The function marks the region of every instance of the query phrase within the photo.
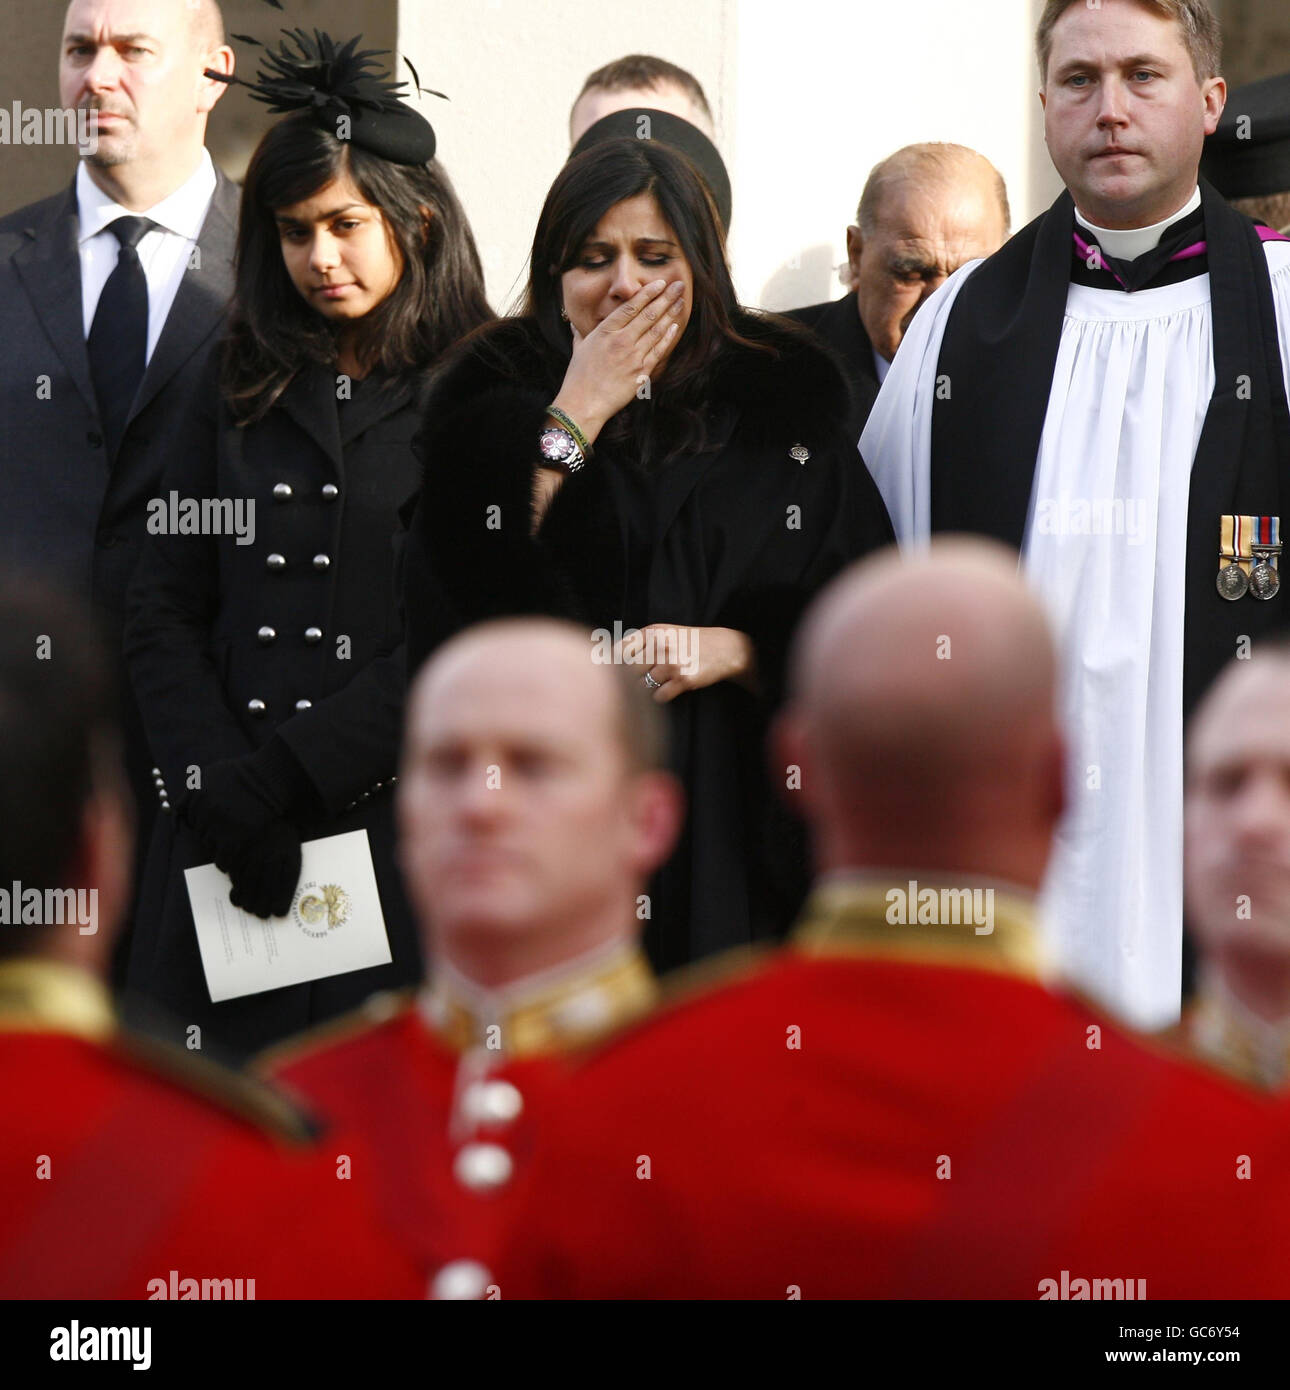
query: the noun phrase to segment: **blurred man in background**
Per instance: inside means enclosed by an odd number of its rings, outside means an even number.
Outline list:
[[[570,112],[570,143],[573,147],[591,126],[606,116],[623,109],[644,108],[666,111],[698,127],[710,140],[715,138],[713,115],[702,86],[690,72],[668,61],[648,55],[634,54],[614,61],[589,74]]]
[[[1182,1026],[1185,1039],[1197,1054],[1255,1087],[1280,1091],[1290,1086],[1290,646],[1280,640],[1261,644],[1248,660],[1234,660],[1199,707],[1189,729],[1185,869],[1188,921],[1200,951],[1197,996]]]
[[[847,369],[853,392],[853,437],[858,441],[883,380],[912,318],[924,302],[959,266],[995,253],[1010,234],[1011,216],[1004,178],[984,156],[958,144],[930,143],[906,146],[878,164],[869,174],[853,224],[846,233],[850,289],[839,299],[794,310],[787,315],[811,327],[837,350]]]

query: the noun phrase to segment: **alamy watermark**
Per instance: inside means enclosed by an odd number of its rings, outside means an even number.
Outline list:
[[[917,880],[910,880],[906,886],[891,889],[886,892],[886,921],[892,925],[971,925],[977,935],[993,934],[995,888],[947,888],[920,887]]]
[[[0,925],[33,926],[76,925],[81,935],[96,935],[98,927],[98,889],[50,889],[24,888],[18,880],[10,885],[0,886]]]
[[[697,628],[685,626],[652,625],[644,629],[624,628],[620,620],[615,620],[613,629],[597,628],[591,634],[593,663],[641,665],[647,670],[654,666],[676,666],[685,676],[694,676],[699,670],[699,633]],[[632,648],[631,656],[623,653],[624,644]],[[638,646],[632,639],[641,638]]]
[[[0,104],[0,145],[56,146],[75,146],[82,157],[97,154],[99,141],[98,130],[93,111],[83,108],[26,107],[16,99],[7,106]]]
[[[151,498],[147,505],[147,533],[153,535],[234,536],[237,546],[253,545],[255,537],[255,499],[219,497],[181,498],[175,490],[166,497]]]
[[[1147,536],[1147,504],[1145,499],[1110,497],[1093,498],[1076,497],[1063,493],[1056,497],[1039,498],[1036,504],[1034,529],[1041,535],[1074,536],[1084,535],[1125,537],[1130,545],[1142,545]]]

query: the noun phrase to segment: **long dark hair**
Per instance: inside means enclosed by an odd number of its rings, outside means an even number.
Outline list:
[[[742,336],[733,320],[739,308],[727,262],[720,222],[707,187],[688,159],[661,142],[624,137],[595,145],[567,163],[550,188],[539,219],[531,252],[529,281],[522,312],[536,320],[544,341],[565,364],[572,353],[571,327],[562,318],[561,276],[576,263],[584,243],[610,207],[646,192],[652,195],[673,230],[692,272],[693,286],[689,321],[647,400],[636,400],[618,414],[601,435],[610,439],[635,437],[650,458],[661,459],[704,448],[711,415],[711,390],[723,356],[735,350],[774,354],[773,349]]]
[[[263,416],[302,367],[309,363],[329,365],[336,361],[335,328],[304,301],[287,273],[274,213],[310,197],[331,182],[348,174],[367,201],[380,210],[404,266],[394,291],[359,323],[353,349],[366,370],[394,375],[426,369],[455,342],[493,316],[485,294],[482,269],[470,226],[445,171],[436,160],[415,167],[395,164],[335,136],[315,123],[310,112],[286,116],[266,133],[252,157],[244,184],[238,234],[235,298],[221,365],[223,391],[236,420],[243,425]],[[422,208],[432,213],[427,229]]]

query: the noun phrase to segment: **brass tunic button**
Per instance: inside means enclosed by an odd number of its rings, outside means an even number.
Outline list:
[[[266,567],[272,571],[281,571],[286,568],[286,557],[279,553],[270,553],[266,559]]]
[[[339,489],[334,483],[328,483],[322,486],[321,493],[325,501],[335,501],[339,495]]]
[[[263,645],[267,645],[273,643],[277,637],[277,632],[273,627],[265,625],[259,628],[257,634],[258,641]]]
[[[283,502],[290,500],[293,495],[293,489],[288,483],[278,483],[273,490],[274,501]]]
[[[247,709],[250,714],[256,717],[263,717],[267,710],[267,706],[263,700],[256,698],[250,700],[247,705]]]
[[[304,637],[305,642],[310,645],[314,645],[322,640],[323,633],[320,627],[312,626],[305,630]]]
[[[495,1079],[476,1083],[467,1088],[462,1097],[462,1105],[466,1116],[476,1124],[500,1126],[513,1123],[523,1111],[523,1098],[519,1090],[511,1083],[505,1080]]]
[[[330,557],[325,554],[318,554],[313,557],[313,567],[319,571],[326,571],[330,566],[331,562]]]
[[[437,1301],[477,1301],[483,1298],[493,1280],[491,1272],[479,1262],[469,1259],[459,1259],[442,1266],[433,1277],[430,1287],[430,1297]]]
[[[491,1143],[471,1143],[463,1147],[458,1153],[454,1162],[454,1175],[459,1183],[472,1191],[489,1192],[502,1188],[511,1178],[514,1166],[510,1153],[500,1145]]]
[[[312,701],[305,699],[300,699],[295,704],[295,708],[296,712],[304,712],[312,708]]]

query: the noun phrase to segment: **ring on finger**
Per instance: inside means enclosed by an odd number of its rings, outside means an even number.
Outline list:
[[[643,677],[646,687],[652,691],[656,691],[662,687],[662,683],[654,678],[651,673],[647,672]]]

